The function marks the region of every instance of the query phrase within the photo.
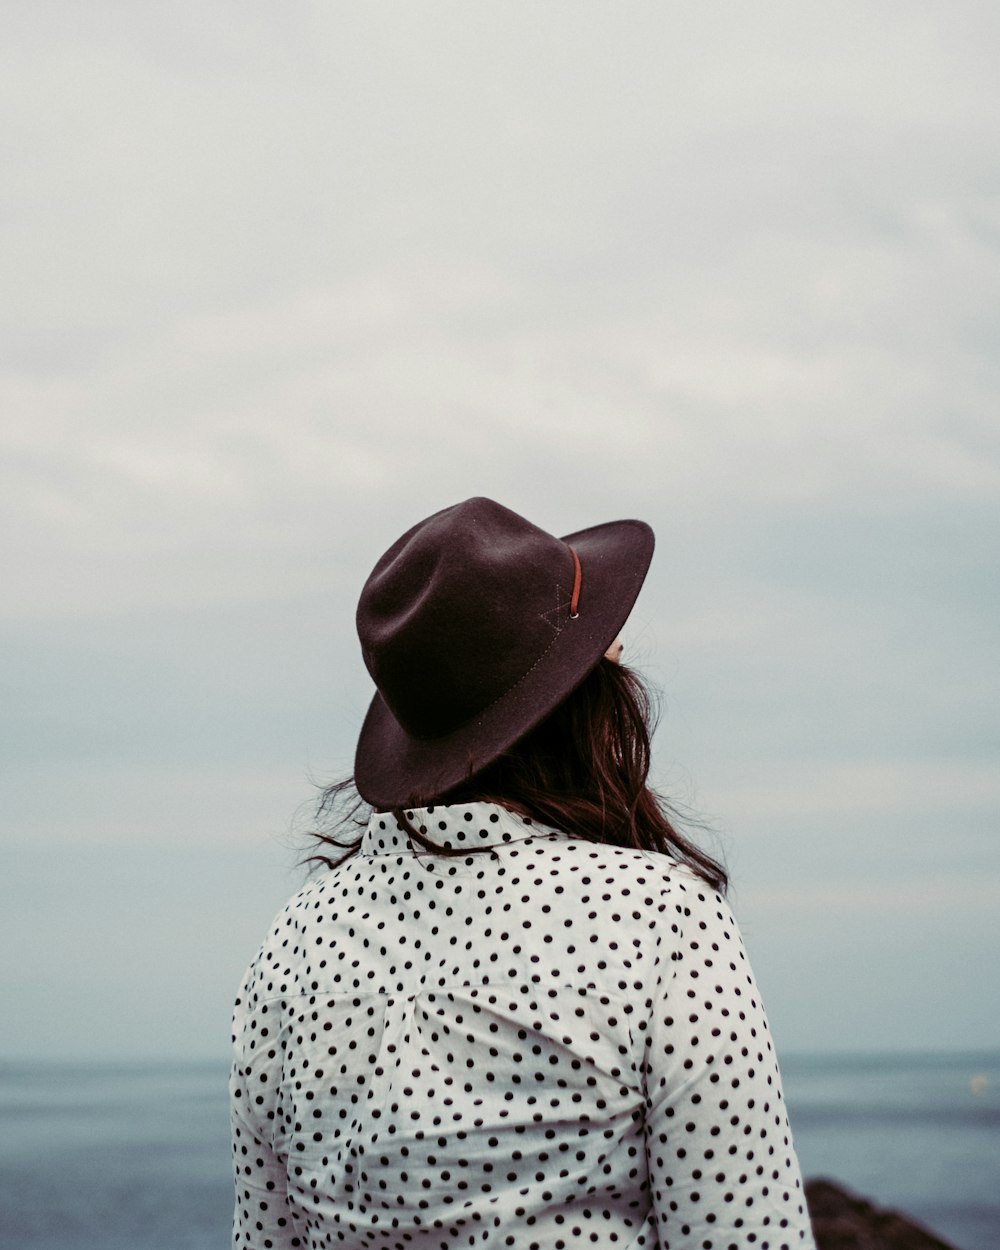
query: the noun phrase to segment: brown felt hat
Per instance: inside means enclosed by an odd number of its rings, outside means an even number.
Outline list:
[[[556,708],[598,663],[625,623],[645,578],[655,545],[651,528],[637,519],[609,522],[558,539],[491,499],[473,498],[436,513],[407,531],[379,560],[363,588],[356,616],[364,659],[377,689],[359,736],[354,776],[360,796],[380,810],[428,803],[487,766]]]

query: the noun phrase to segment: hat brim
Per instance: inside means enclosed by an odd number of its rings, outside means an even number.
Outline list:
[[[562,539],[578,553],[582,572],[578,617],[566,619],[552,644],[519,682],[465,725],[442,737],[416,739],[405,731],[376,692],[361,729],[355,759],[355,783],[362,798],[379,810],[411,806],[434,799],[482,770],[551,713],[591,671],[617,637],[633,607],[646,576],[653,553],[654,537],[650,527],[639,520],[620,520],[581,530]],[[483,655],[482,664],[490,664],[490,656]]]

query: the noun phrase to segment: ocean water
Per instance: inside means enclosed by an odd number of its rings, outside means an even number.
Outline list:
[[[231,1192],[225,1070],[221,1064],[88,1065],[0,1064],[0,1247],[22,1250],[212,1250],[229,1245]],[[996,1250],[1000,1245],[1000,1054],[956,1056],[786,1057],[781,1066],[798,1151],[806,1176],[829,1176],[883,1205],[901,1208],[962,1250]]]
[[[899,1208],[962,1250],[1000,1250],[1000,1054],[851,1057],[793,1057],[781,1059],[783,1082],[797,1150],[805,1177],[827,1176],[882,1206]]]

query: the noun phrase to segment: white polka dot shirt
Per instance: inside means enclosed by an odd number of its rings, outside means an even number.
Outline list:
[[[736,924],[725,902],[701,879],[666,856],[594,844],[522,819],[493,804],[416,809],[412,821],[437,842],[468,854],[448,857],[414,848],[391,815],[373,815],[358,854],[336,868],[317,872],[280,913],[244,980],[236,1005],[231,1099],[236,1190],[233,1247],[333,1247],[423,1250],[475,1247],[558,1250],[563,1247],[799,1250],[813,1243],[766,1020]]]

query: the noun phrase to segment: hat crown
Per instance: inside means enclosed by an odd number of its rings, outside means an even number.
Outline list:
[[[436,738],[470,722],[524,678],[570,621],[569,608],[574,572],[573,556],[566,544],[495,501],[478,496],[438,512],[407,531],[378,561],[361,594],[356,622],[366,665],[390,711],[409,734],[418,739]]]

